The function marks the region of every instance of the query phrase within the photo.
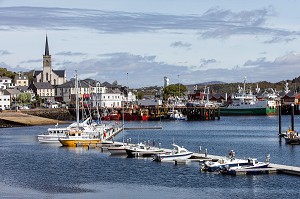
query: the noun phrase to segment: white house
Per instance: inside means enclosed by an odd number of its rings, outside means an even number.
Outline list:
[[[121,108],[122,106],[122,101],[124,101],[124,95],[120,94],[122,93],[120,92],[116,93],[93,93],[91,96],[91,101],[92,107],[97,107],[97,103],[99,108]]]
[[[0,77],[0,81],[1,89],[5,84],[6,88],[4,89],[10,88],[14,88],[15,86],[15,84],[13,83],[11,78],[3,76],[4,77]]]
[[[23,73],[19,72],[18,75],[16,75],[14,80],[16,88],[18,86],[27,86],[28,88],[29,82],[28,76],[24,75]]]
[[[71,79],[71,80],[63,84],[56,87],[56,95],[55,100],[61,102],[63,101],[68,104],[73,103],[75,103],[75,98],[76,94],[75,89],[75,79]],[[89,79],[84,79],[86,80],[80,80],[78,84],[78,93],[80,98],[86,100],[84,99],[89,99],[91,94],[94,93],[101,93],[105,92],[105,88],[101,86],[99,81],[97,81]]]
[[[10,107],[10,95],[5,95],[1,90],[0,92],[0,109],[2,110],[9,109]]]

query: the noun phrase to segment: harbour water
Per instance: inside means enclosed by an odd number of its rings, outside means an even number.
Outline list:
[[[32,127],[4,128],[0,130],[0,198],[131,198],[135,199],[146,198],[272,198],[285,198],[298,197],[300,188],[299,177],[281,174],[245,176],[226,176],[218,174],[200,172],[198,163],[193,162],[186,165],[175,165],[171,163],[160,163],[154,162],[150,159],[138,159],[119,156],[113,156],[98,149],[72,148],[65,148],[58,145],[40,144],[35,137],[50,126],[37,126]],[[143,141],[158,144],[165,148],[170,148],[173,141],[191,151],[198,152],[201,145],[203,152],[206,148],[209,154],[220,155],[226,155],[231,150],[236,151],[236,156],[242,158],[255,157],[264,162],[266,154],[270,154],[272,163],[300,166],[300,146],[285,145],[284,140],[280,142],[278,136],[278,116],[260,116],[258,117],[223,117],[219,120],[200,122],[179,121],[147,122],[126,122],[126,127],[145,127],[162,125],[163,129],[141,130],[126,130],[124,134],[125,139],[130,139],[134,143]],[[286,130],[290,125],[290,116],[282,116],[282,130]],[[300,130],[300,118],[295,116],[295,130]],[[123,140],[121,132],[114,140]]]

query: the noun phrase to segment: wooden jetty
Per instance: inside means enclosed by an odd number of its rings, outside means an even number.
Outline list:
[[[44,125],[50,125],[59,123],[60,124],[64,124],[68,122],[62,121],[40,117],[19,112],[3,112],[1,113],[0,114],[0,118],[2,125],[2,127],[23,126],[27,126]]]

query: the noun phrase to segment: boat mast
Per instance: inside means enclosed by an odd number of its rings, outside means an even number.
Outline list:
[[[76,101],[75,100],[76,106],[76,117],[77,127],[77,131],[79,128],[79,108],[78,93],[78,81],[77,70],[75,70],[75,87]]]
[[[245,94],[246,90],[246,75],[244,78],[244,82],[243,95],[243,102],[245,100],[245,96],[246,92]]]
[[[124,139],[124,124],[125,126],[124,119],[124,100],[121,101],[122,109],[122,132],[123,136],[122,134],[123,138],[123,144],[125,140]]]
[[[97,116],[97,120],[98,124],[103,122],[99,121],[101,120],[99,111],[98,102],[98,94],[100,93],[99,89],[100,91],[101,86],[100,82],[96,82],[96,94],[95,92],[96,96],[96,106]],[[100,104],[101,106],[101,103]]]
[[[210,104],[209,103],[209,87],[207,87],[207,94],[206,99],[207,97],[206,101],[206,105]]]

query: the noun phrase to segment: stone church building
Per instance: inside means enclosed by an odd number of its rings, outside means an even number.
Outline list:
[[[66,71],[64,70],[53,70],[52,67],[52,63],[51,56],[49,52],[49,48],[47,34],[46,36],[45,53],[43,56],[43,70],[41,71],[34,71],[33,76],[34,82],[45,82],[49,83],[54,86],[59,85],[66,83]]]

